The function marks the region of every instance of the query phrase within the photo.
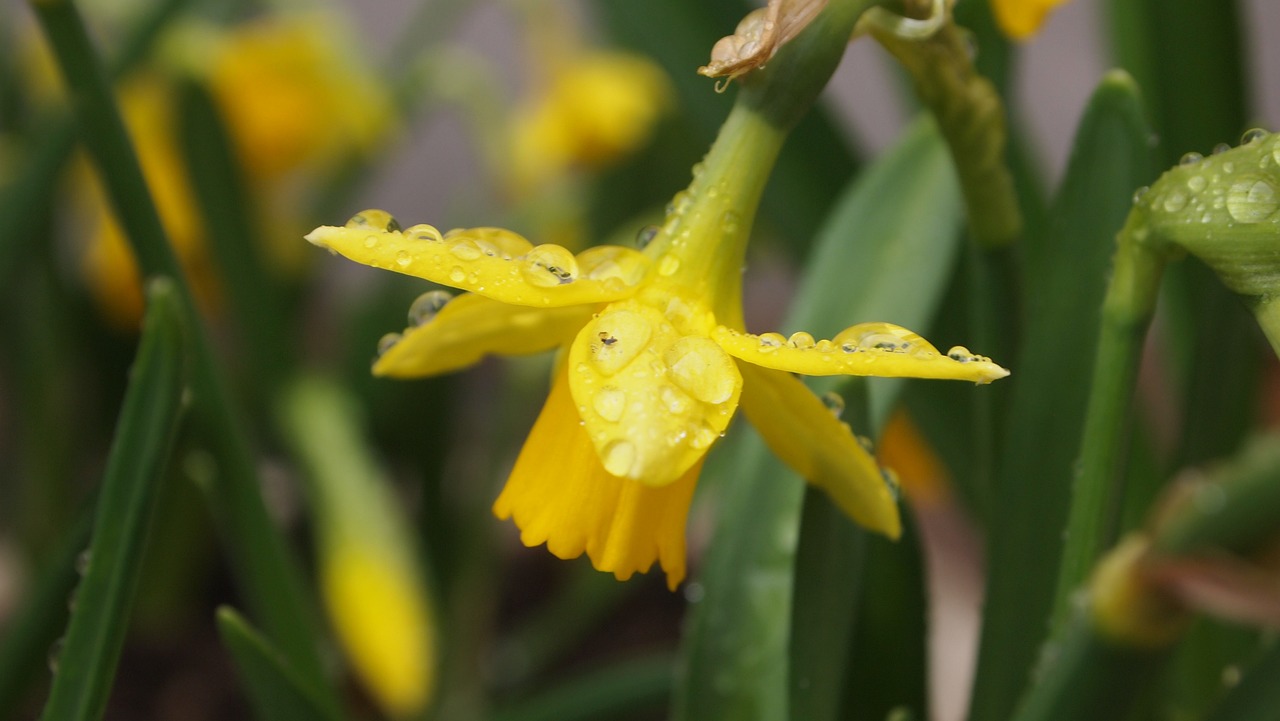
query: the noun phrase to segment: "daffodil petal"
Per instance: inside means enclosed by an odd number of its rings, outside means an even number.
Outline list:
[[[681,333],[662,312],[647,303],[631,300],[611,304],[581,330],[569,351],[570,387],[586,431],[608,473],[655,486],[672,483],[686,473],[725,430],[737,406],[742,383],[735,361],[707,336]]]
[[[856,325],[846,329],[830,340],[815,341],[808,333],[797,333],[788,338],[776,333],[757,335],[719,326],[712,333],[712,338],[732,356],[756,365],[790,372],[816,376],[841,375],[967,380],[983,384],[1008,376],[1010,372],[986,358],[972,354],[959,345],[943,354],[917,334],[896,325],[876,322]]]
[[[363,264],[407,274],[511,304],[538,307],[549,307],[606,302],[630,296],[638,275],[633,270],[643,266],[643,256],[637,251],[620,247],[612,251],[607,264],[593,263],[603,255],[600,251],[581,260],[563,247],[551,244],[534,246],[517,234],[494,228],[456,230],[443,234],[430,225],[416,225],[402,231],[390,216],[382,211],[366,211],[353,217],[345,227],[322,226],[306,236],[306,240]]]
[[[399,378],[415,378],[441,374],[463,369],[478,362],[487,355],[511,356],[537,353],[567,344],[591,317],[595,306],[586,305],[540,308],[510,305],[474,294],[465,294],[446,302],[436,310],[434,317],[426,318],[411,311],[411,319],[416,325],[406,329],[399,339],[383,351],[373,366],[374,375]],[[419,313],[430,313],[433,297],[443,300],[448,297],[444,291],[432,291],[419,298],[429,306]]]
[[[992,6],[996,20],[1001,30],[1009,37],[1016,40],[1026,40],[1038,32],[1049,12],[1066,0],[992,0]]]
[[[798,473],[827,493],[841,510],[864,527],[896,540],[902,529],[897,505],[876,461],[853,435],[846,423],[840,422],[810,389],[790,373],[744,364],[740,367],[746,384],[741,399],[743,411],[774,453]]]
[[[604,469],[582,425],[568,386],[568,376],[563,367],[556,375],[548,398],[517,460],[506,485],[492,508],[496,516],[503,519],[512,518],[521,531],[521,541],[530,548],[546,542],[549,551],[561,559],[573,559],[586,552],[597,570],[614,573],[619,580],[627,580],[634,572],[646,572],[657,559],[667,574],[668,586],[673,590],[685,576],[685,523],[701,463],[696,463],[677,480],[660,488],[613,476]]]

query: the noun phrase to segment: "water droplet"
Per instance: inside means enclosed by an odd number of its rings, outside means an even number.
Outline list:
[[[552,287],[573,282],[577,279],[579,271],[577,262],[572,253],[564,247],[552,244],[536,246],[525,255],[521,269],[526,282],[539,287]]]
[[[592,399],[592,404],[597,414],[606,421],[617,422],[624,415],[627,400],[625,392],[614,386],[603,386],[595,392]]]
[[[53,642],[50,647],[47,654],[47,663],[50,671],[55,674],[59,671],[59,659],[65,645],[65,637],[60,637]]]
[[[457,258],[464,261],[472,261],[481,257],[484,253],[474,242],[469,239],[462,239],[455,242],[450,246],[449,250],[452,255]]]
[[[845,408],[845,402],[842,396],[838,393],[834,391],[827,391],[821,398],[823,403],[836,419],[840,418]]]
[[[416,298],[411,305],[408,312],[408,322],[410,327],[418,327],[431,321],[438,313],[454,296],[447,291],[437,289],[423,293]]]
[[[665,276],[670,276],[676,273],[679,269],[681,263],[679,258],[674,253],[668,253],[661,258],[658,264],[657,270],[660,275]]]
[[[383,335],[379,340],[377,344],[377,355],[381,356],[388,351],[402,339],[402,334],[392,332]]]
[[[659,392],[659,398],[668,412],[674,415],[681,415],[685,413],[689,410],[692,401],[686,394],[671,386],[663,386]]]
[[[1149,191],[1149,186],[1141,186],[1134,191],[1132,198],[1132,204],[1138,204]]]
[[[810,333],[803,331],[798,331],[790,336],[787,340],[787,345],[794,348],[805,349],[813,348],[816,344],[814,338]]]
[[[368,229],[393,232],[400,231],[401,227],[397,220],[388,212],[378,209],[369,209],[356,214],[346,222],[345,227],[349,229]]]
[[[618,309],[600,316],[585,332],[595,332],[590,344],[591,359],[599,371],[605,375],[613,375],[637,357],[646,346],[652,334],[652,322],[640,313],[625,309]]]
[[[465,269],[460,266],[454,266],[449,272],[449,280],[457,285],[461,283],[468,277]]]
[[[853,326],[838,333],[833,340],[846,353],[869,351],[907,353],[913,356],[924,357],[938,355],[938,351],[922,337],[903,327],[881,322],[869,322]]]
[[[1189,199],[1187,194],[1180,189],[1174,188],[1164,197],[1162,205],[1166,212],[1177,212],[1185,207]]]
[[[365,238],[364,243],[363,242],[365,248],[370,249],[374,248],[378,242],[378,237],[374,235],[370,235]]]
[[[406,251],[402,250],[397,252],[395,262],[399,267],[404,268],[408,266],[412,261],[412,256]]]
[[[77,574],[81,576],[85,575],[89,569],[92,557],[92,549],[86,548],[77,555],[74,566]]]
[[[739,232],[741,228],[741,214],[733,210],[726,210],[723,214],[721,220],[721,230],[725,236],[736,236]]]
[[[695,581],[686,584],[683,589],[684,597],[687,603],[692,604],[700,603],[705,597],[705,587],[700,583]]]
[[[642,250],[648,246],[660,232],[660,228],[656,225],[646,225],[638,231],[635,240],[637,247]]]
[[[602,459],[605,470],[612,475],[620,477],[628,477],[635,466],[638,458],[637,450],[634,444],[624,438],[609,442],[603,450]]]
[[[1179,162],[1180,165],[1185,166],[1193,165],[1203,160],[1203,155],[1194,151],[1184,153]]]
[[[1231,146],[1226,143],[1218,143],[1213,147],[1212,152],[1213,155],[1218,155],[1226,152],[1231,150]]]
[[[901,484],[898,474],[893,469],[885,467],[881,467],[881,474],[884,481],[888,487],[895,501],[901,500]]]
[[[693,449],[700,450],[709,448],[721,434],[703,421],[692,433],[689,440],[689,444]]]
[[[762,334],[758,337],[760,346],[760,353],[770,353],[785,345],[789,339],[778,333],[770,332]]]
[[[975,357],[966,347],[957,345],[952,347],[948,350],[947,355],[950,359],[960,362],[965,363],[972,361]]]
[[[1227,161],[1223,163],[1222,169],[1225,174],[1230,174],[1234,173],[1235,167],[1234,162]]]
[[[1206,179],[1202,176],[1196,175],[1187,179],[1187,187],[1191,193],[1199,193],[1206,187],[1207,183]]]
[[[1280,196],[1273,185],[1263,179],[1249,178],[1232,185],[1227,195],[1226,202],[1227,211],[1235,221],[1243,223],[1257,223],[1272,215],[1280,206]]]
[[[1227,688],[1232,688],[1238,685],[1242,678],[1242,672],[1239,666],[1234,664],[1223,667],[1221,678],[1223,686]]]
[[[670,370],[671,379],[683,390],[698,400],[710,404],[718,404],[729,400],[737,388],[740,378],[733,359],[711,339],[698,336],[686,336],[678,340],[664,352],[664,360]]]
[[[420,241],[439,242],[443,241],[443,237],[438,229],[428,224],[417,224],[409,228],[404,232],[405,236],[411,239]]]
[[[1242,136],[1240,142],[1241,145],[1249,145],[1262,139],[1268,135],[1268,133],[1265,129],[1259,128],[1253,128],[1246,131]]]

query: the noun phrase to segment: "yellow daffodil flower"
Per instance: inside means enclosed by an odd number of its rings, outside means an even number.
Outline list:
[[[1000,29],[1010,38],[1016,40],[1025,40],[1037,33],[1051,11],[1067,0],[991,0],[995,16]]]
[[[741,274],[751,218],[784,134],[753,112],[736,107],[687,191],[676,195],[663,226],[645,229],[643,249],[600,245],[575,255],[561,246],[533,244],[513,232],[488,227],[442,233],[427,224],[403,229],[384,211],[365,211],[342,227],[320,227],[307,240],[364,264],[408,274],[469,292],[440,306],[442,291],[432,291],[415,303],[412,328],[386,341],[373,373],[384,376],[415,377],[465,368],[487,354],[508,355],[563,348],[547,401],[493,510],[499,517],[514,519],[525,545],[545,544],[558,557],[571,558],[586,552],[596,567],[624,579],[660,560],[673,589],[685,575],[684,525],[697,476],[708,449],[723,435],[739,404],[777,455],[822,489],[853,519],[892,538],[901,532],[897,506],[878,466],[845,425],[793,374],[902,376],[963,379],[983,383],[1008,375],[1001,367],[958,346],[944,355],[915,333],[887,323],[857,324],[824,341],[805,333],[756,335],[742,331]]]

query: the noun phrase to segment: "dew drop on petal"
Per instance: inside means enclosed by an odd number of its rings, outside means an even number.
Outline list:
[[[787,344],[788,340],[787,338],[778,333],[769,332],[759,335],[760,353],[770,353]]]
[[[634,444],[625,439],[618,439],[612,441],[605,446],[601,455],[601,459],[606,471],[614,476],[627,477],[631,474],[638,458],[637,450]]]
[[[432,226],[427,224],[417,224],[407,229],[404,233],[405,236],[413,240],[433,242],[440,242],[444,239],[439,230]]]
[[[481,257],[484,253],[477,244],[469,239],[464,238],[453,243],[449,248],[450,253],[455,257],[464,261],[472,261]]]
[[[594,393],[592,400],[592,405],[597,414],[606,421],[613,422],[620,420],[626,409],[627,396],[624,391],[614,386],[603,386]]]
[[[401,230],[400,224],[390,213],[379,209],[368,209],[354,215],[344,224],[347,229],[360,229],[395,232]]]
[[[678,340],[665,351],[664,360],[670,370],[671,378],[680,388],[699,401],[711,404],[723,403],[731,398],[737,386],[739,377],[733,359],[718,344],[706,337],[686,336]]]
[[[1226,208],[1231,217],[1238,222],[1250,224],[1260,222],[1273,214],[1280,206],[1280,196],[1274,186],[1265,179],[1251,178],[1236,183],[1229,189],[1226,200]]]
[[[834,391],[827,391],[821,398],[823,403],[836,419],[840,418],[845,408],[845,402],[842,396],[838,393]]]
[[[652,322],[642,314],[626,309],[618,309],[601,315],[593,324],[587,326],[583,332],[593,334],[589,339],[591,360],[599,371],[605,375],[612,375],[620,370],[638,356],[648,343],[653,331]]]
[[[791,335],[787,340],[787,345],[794,348],[805,349],[813,348],[816,344],[814,337],[809,332],[799,331]]]
[[[450,281],[456,284],[460,284],[467,278],[467,274],[464,268],[460,266],[454,266],[449,272],[448,276]]]
[[[388,351],[402,339],[402,334],[392,332],[384,335],[380,338],[377,344],[377,355],[380,356],[384,354]]]
[[[668,253],[662,257],[659,261],[657,268],[659,275],[664,276],[669,276],[673,275],[679,270],[681,263],[680,259],[673,253]]]
[[[404,268],[411,264],[412,258],[407,251],[402,250],[397,252],[395,260],[397,266]]]
[[[1203,160],[1203,154],[1193,151],[1185,153],[1180,159],[1178,164],[1185,166],[1193,165]]]
[[[378,243],[378,237],[374,235],[368,235],[364,240],[364,247],[370,249],[374,248]]]
[[[572,253],[564,247],[552,244],[538,245],[525,255],[522,261],[521,271],[526,281],[538,287],[552,287],[573,282],[578,276],[579,270],[577,262]]]
[[[682,415],[688,411],[692,402],[689,396],[672,386],[663,386],[659,392],[659,399],[668,412],[674,415]]]
[[[438,313],[454,296],[447,291],[437,289],[426,292],[417,297],[410,306],[408,313],[408,322],[410,327],[418,327],[431,321]]]

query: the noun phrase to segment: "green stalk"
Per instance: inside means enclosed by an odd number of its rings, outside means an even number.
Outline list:
[[[628,717],[647,709],[661,709],[671,692],[675,661],[669,657],[659,656],[632,660],[582,676],[529,699],[498,710],[489,715],[490,721],[588,721]]]
[[[220,524],[249,604],[291,662],[320,688],[328,689],[316,649],[315,614],[304,592],[298,569],[264,506],[255,461],[241,429],[245,427],[233,405],[179,265],[167,239],[106,78],[75,5],[68,0],[46,0],[32,4],[72,94],[83,141],[103,179],[110,201],[128,238],[144,275],[166,275],[174,279],[178,309],[189,332],[194,399],[221,465],[214,475],[209,497],[214,515]]]
[[[83,580],[76,591],[76,609],[72,614],[62,650],[58,654],[50,696],[41,718],[45,721],[97,719],[104,713],[127,629],[132,602],[140,576],[145,545],[164,470],[179,426],[184,382],[183,329],[176,295],[169,280],[157,280],[151,285],[143,334],[104,476]]]
[[[1055,598],[1052,627],[1061,631],[1071,614],[1071,599],[1114,534],[1114,519],[1123,485],[1119,475],[1132,398],[1143,342],[1153,314],[1165,257],[1146,243],[1146,209],[1137,207],[1120,233],[1113,271],[1104,301],[1095,362],[1079,457],[1079,472],[1075,480]]]
[[[32,126],[42,129],[24,163],[14,175],[15,180],[0,190],[0,217],[6,220],[0,224],[0,286],[4,286],[16,267],[27,240],[42,235],[37,231],[44,215],[32,210],[44,207],[53,193],[62,170],[76,142],[73,118],[60,113],[53,113],[48,117],[40,119]],[[120,53],[107,64],[107,75],[112,80],[116,80],[132,69],[149,54],[161,32],[168,24],[191,0],[162,0],[146,11],[123,43]]]

